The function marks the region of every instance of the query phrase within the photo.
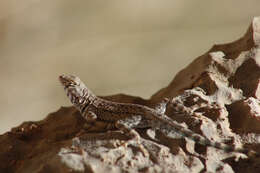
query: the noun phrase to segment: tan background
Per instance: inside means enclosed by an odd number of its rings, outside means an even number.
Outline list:
[[[26,120],[38,120],[44,117],[50,112],[57,110],[61,106],[70,104],[57,80],[58,75],[63,73],[70,74],[75,74],[81,77],[92,90],[99,95],[109,95],[117,93],[125,93],[149,98],[153,93],[170,82],[175,74],[195,58],[205,52],[214,44],[232,41],[238,38],[244,34],[253,17],[260,15],[260,0],[234,0],[230,1],[222,0],[214,1],[202,0],[198,1],[182,0],[97,0],[93,1],[87,0],[28,0],[24,1],[16,0],[1,0],[0,5],[0,74],[1,83],[0,88],[1,93],[0,102],[0,134],[4,132]]]

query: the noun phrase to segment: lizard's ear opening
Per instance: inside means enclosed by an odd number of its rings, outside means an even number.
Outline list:
[[[76,85],[80,85],[81,83],[81,82],[80,78],[76,76],[72,76],[74,79],[74,81]]]

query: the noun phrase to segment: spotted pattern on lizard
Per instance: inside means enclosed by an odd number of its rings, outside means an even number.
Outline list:
[[[59,79],[64,88],[64,89],[72,104],[80,111],[81,115],[85,118],[86,122],[86,129],[89,131],[102,131],[118,129],[124,132],[129,134],[133,137],[139,137],[138,133],[133,129],[140,128],[146,128],[151,127],[159,130],[174,131],[180,134],[184,137],[190,138],[195,142],[207,146],[211,146],[216,148],[221,149],[227,152],[239,152],[251,155],[256,153],[254,151],[242,148],[236,148],[232,146],[222,143],[212,141],[200,135],[195,133],[188,129],[180,125],[164,114],[164,109],[160,110],[153,109],[149,107],[142,105],[126,103],[119,103],[111,101],[106,100],[98,97],[91,91],[87,88],[83,82],[77,77],[72,75],[61,75]]]

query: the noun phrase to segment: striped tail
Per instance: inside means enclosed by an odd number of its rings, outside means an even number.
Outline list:
[[[192,140],[196,143],[198,143],[205,146],[209,146],[217,148],[225,151],[226,152],[236,152],[243,153],[250,157],[255,156],[260,156],[259,153],[258,153],[253,150],[242,148],[237,148],[233,146],[218,142],[215,142],[208,139],[200,135],[195,133],[190,130],[185,128],[165,115],[158,117],[157,118],[161,120],[159,121],[155,121],[156,125],[156,126],[153,127],[159,127],[160,129],[164,129],[167,131],[175,130],[178,133],[184,137],[186,137]]]

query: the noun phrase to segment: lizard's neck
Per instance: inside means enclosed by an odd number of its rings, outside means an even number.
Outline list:
[[[84,88],[88,90],[86,95],[83,97],[84,99],[82,103],[83,104],[80,104],[76,106],[78,110],[82,113],[84,113],[89,106],[90,105],[91,105],[96,98],[96,96],[89,90],[90,89]]]
[[[88,107],[96,98],[96,97],[86,86],[82,84],[82,85],[77,86],[73,87],[69,87],[65,89],[66,92],[71,102],[81,113],[85,111]]]

